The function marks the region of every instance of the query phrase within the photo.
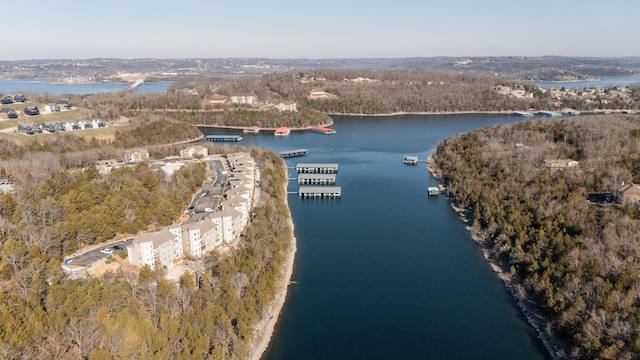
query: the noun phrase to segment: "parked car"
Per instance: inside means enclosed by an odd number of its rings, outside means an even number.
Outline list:
[[[101,249],[100,252],[104,254],[113,254],[113,250],[108,248],[103,248],[105,249]]]
[[[18,118],[18,113],[16,111],[12,110],[11,110],[7,113],[7,117],[10,119],[14,119]]]
[[[117,251],[123,250],[123,247],[118,245],[114,245],[116,246],[113,246],[113,249]]]
[[[4,104],[12,104],[13,102],[13,101],[10,97],[6,96],[1,99],[1,103]]]

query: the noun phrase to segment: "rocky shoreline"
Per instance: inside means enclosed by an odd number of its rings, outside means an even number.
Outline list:
[[[277,281],[277,288],[275,298],[266,311],[266,315],[255,327],[254,333],[255,335],[250,346],[249,359],[254,360],[259,360],[268,347],[286,299],[288,287],[292,278],[295,255],[297,250],[296,243],[296,239],[294,235],[294,224],[289,210],[288,212],[288,220],[291,231],[291,242],[288,247],[280,278]],[[287,195],[287,184],[285,181],[283,190],[285,202],[287,209],[289,209]],[[284,168],[285,174],[287,170],[285,163]]]
[[[484,257],[498,277],[503,283],[528,323],[532,326],[551,358],[555,360],[568,358],[569,357],[559,341],[550,331],[544,318],[536,311],[535,304],[531,303],[527,298],[526,292],[520,280],[509,272],[509,270],[495,260],[492,256],[491,248],[487,243],[488,238],[473,229],[471,216],[469,211],[459,206],[455,198],[448,194],[447,198],[450,206],[460,217],[465,224],[471,238],[479,245]],[[427,168],[434,178],[438,181],[440,189],[446,189],[446,185],[441,180],[440,172],[435,165],[433,159],[430,155],[427,160]]]

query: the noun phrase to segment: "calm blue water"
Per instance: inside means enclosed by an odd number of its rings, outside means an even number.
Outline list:
[[[602,88],[612,86],[620,86],[625,87],[634,84],[640,83],[640,74],[626,77],[601,77],[600,79],[593,81],[567,82],[536,82],[536,85],[543,88],[568,88],[579,89],[595,87]]]
[[[321,162],[338,163],[337,185],[342,186],[342,198],[337,200],[301,199],[296,195],[289,195],[298,248],[293,278],[298,284],[290,286],[287,301],[265,359],[545,359],[546,355],[533,331],[523,319],[504,287],[485,261],[478,247],[473,243],[458,216],[449,206],[444,196],[427,197],[427,186],[437,185],[422,162],[417,167],[402,164],[403,155],[418,155],[423,161],[441,140],[454,134],[495,124],[522,120],[521,117],[466,116],[335,117],[336,135],[294,132],[288,137],[274,137],[269,134],[244,136],[241,145],[266,147],[276,151],[304,148],[309,150],[309,156],[287,159],[289,168],[300,162]],[[288,191],[296,191],[299,185],[291,180]],[[296,177],[295,170],[290,168],[289,177]],[[206,134],[221,133],[208,128]]]
[[[109,83],[91,84],[51,84],[44,80],[0,80],[0,94],[13,94],[18,93],[33,92],[42,94],[47,93],[53,95],[75,94],[82,95],[124,90],[129,88],[131,84],[113,84]],[[144,93],[157,92],[164,93],[172,82],[160,82],[156,83],[143,83],[136,91],[136,93]]]

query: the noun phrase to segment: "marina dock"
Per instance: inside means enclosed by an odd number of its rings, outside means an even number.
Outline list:
[[[336,132],[334,129],[320,126],[315,126],[311,128],[311,131],[314,132],[327,135],[335,134]]]
[[[303,173],[299,174],[297,180],[299,185],[335,185],[336,181],[336,174],[309,174]]]
[[[338,172],[338,163],[301,163],[296,165],[296,169],[297,173],[317,173],[334,174]]]
[[[301,186],[298,191],[298,196],[305,198],[311,197],[316,198],[318,197],[323,198],[334,198],[341,197],[341,186]]]
[[[517,116],[530,117],[535,115],[529,112],[519,111],[514,111],[513,110],[512,115]]]
[[[306,149],[298,149],[294,150],[284,151],[279,153],[280,157],[285,158],[296,157],[301,156],[305,156],[308,154],[308,150]]]
[[[416,156],[405,156],[403,160],[403,163],[409,165],[417,165],[418,161],[418,157]]]
[[[562,113],[551,111],[544,111],[540,110],[542,111],[538,111],[538,115],[546,116],[551,117],[558,117],[562,116]]]
[[[236,135],[209,135],[205,137],[205,140],[209,141],[222,142],[237,142],[243,140],[242,136]]]

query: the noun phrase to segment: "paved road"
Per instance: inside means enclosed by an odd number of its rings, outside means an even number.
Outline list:
[[[115,252],[117,251],[113,246],[121,246],[126,252],[126,248],[133,240],[133,238],[129,238],[121,241],[102,246],[75,256],[72,261],[67,264],[72,265],[85,267],[89,267],[95,262],[99,260],[108,256],[109,254],[102,253],[100,250],[109,248]],[[69,258],[65,259],[65,263],[69,262]]]

